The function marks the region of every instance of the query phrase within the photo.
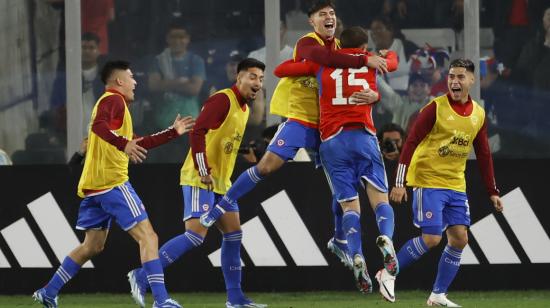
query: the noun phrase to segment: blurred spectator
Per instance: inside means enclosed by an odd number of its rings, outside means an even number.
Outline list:
[[[287,29],[285,21],[281,20],[280,23],[280,43],[281,49],[279,55],[278,63],[282,62],[293,57],[293,48],[286,44],[285,40]],[[266,48],[264,43],[264,46],[260,48],[249,53],[248,57],[257,59],[265,63],[266,59]],[[265,28],[264,31],[265,34]]]
[[[184,116],[190,115],[194,117],[198,115],[200,108],[200,104],[198,95],[206,77],[204,60],[201,57],[188,50],[191,39],[191,35],[179,20],[170,24],[166,36],[166,40],[168,47],[161,53],[155,57],[153,66],[149,73],[149,78],[148,82],[150,91],[157,94],[153,102],[153,108],[155,113],[157,127],[161,128],[169,126],[173,121],[173,115],[178,113]]]
[[[393,116],[391,122],[395,123],[400,126],[408,129],[412,123],[411,118],[413,116],[425,105],[430,102],[433,97],[430,96],[429,80],[424,75],[419,73],[415,73],[410,75],[409,84],[406,96],[402,96],[395,92],[381,77],[378,81],[378,88],[381,96],[380,105],[383,108],[389,111]]]
[[[386,173],[389,183],[391,189],[395,182],[396,171],[399,160],[399,156],[401,152],[405,139],[405,133],[402,127],[394,123],[385,124],[377,133],[377,137],[379,142],[381,152],[383,156]]]
[[[81,38],[82,83],[83,123],[83,128],[82,137],[87,136],[88,130],[88,126],[92,110],[97,100],[102,94],[104,90],[104,86],[100,79],[98,72],[100,67],[106,61],[105,57],[100,55],[99,50],[100,38],[93,33],[84,33]],[[66,123],[66,72],[58,72],[58,74],[53,85],[52,95],[50,101],[51,106],[54,113],[53,126],[61,131],[65,131]]]
[[[6,152],[1,149],[0,150],[0,166],[7,165],[12,165],[12,162]]]
[[[387,4],[389,2],[389,8],[386,7],[386,11],[391,10],[391,16],[395,23],[401,28],[425,28],[434,27],[434,9],[440,2],[449,2],[445,0],[386,0]]]
[[[14,164],[52,164],[56,163],[63,164],[66,162],[65,153],[65,149],[62,145],[65,136],[64,132],[57,132],[52,128],[54,127],[53,122],[55,118],[51,111],[45,111],[39,117],[39,132],[31,133],[25,138],[25,149],[15,151],[11,157]]]
[[[404,40],[404,37],[398,39],[397,35],[403,36],[398,29],[396,29],[388,17],[380,16],[375,18],[371,24],[371,32],[374,43],[376,46],[376,51],[387,49],[396,52],[399,58],[399,67],[395,72],[384,74],[388,82],[393,89],[404,91],[407,89],[409,69],[407,62],[409,54],[410,53],[406,51],[411,49],[410,54],[419,48],[414,43]]]
[[[545,9],[542,21],[542,26],[537,33],[535,37],[528,41],[522,49],[517,64],[512,72],[515,80],[529,86],[533,86],[537,89],[540,89],[550,91],[550,7]]]
[[[206,79],[205,64],[202,58],[189,50],[191,36],[184,24],[178,19],[171,22],[167,30],[166,36],[167,48],[155,57],[149,73],[148,83],[152,96],[151,106],[155,124],[153,127],[156,131],[172,125],[174,113],[184,116],[197,116],[201,107],[199,96],[203,84]],[[148,161],[152,163],[181,163],[189,148],[188,136],[186,135],[150,154]]]
[[[99,50],[101,54],[107,54],[109,49],[108,42],[108,23],[114,20],[115,15],[114,8],[114,0],[81,0],[81,17],[82,33],[88,33],[88,32],[96,34],[99,38],[100,45],[99,46]]]
[[[450,57],[448,51],[442,48],[434,48],[428,45],[423,48],[419,49],[411,56],[410,65],[411,74],[419,73],[424,75],[429,82],[431,90],[430,91],[431,95],[435,97],[443,94],[447,92],[447,62]]]
[[[495,2],[487,8],[493,11],[494,19],[493,27],[494,37],[494,47],[495,57],[504,64],[505,68],[514,68],[522,48],[527,41],[534,36],[543,12],[546,7],[550,4],[548,0],[500,0]]]
[[[226,88],[230,87],[236,82],[237,74],[237,67],[239,62],[246,58],[237,50],[230,51],[228,62],[225,64],[223,73],[219,76],[212,78],[211,79],[209,90],[209,95],[213,94],[217,91]]]

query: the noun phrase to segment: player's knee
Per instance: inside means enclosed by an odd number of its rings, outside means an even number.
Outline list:
[[[269,175],[275,171],[275,169],[271,164],[267,163],[261,161],[257,166],[257,169],[259,173],[262,177],[268,176]]]
[[[423,233],[422,238],[427,247],[430,249],[438,245],[443,237],[440,235],[427,234],[424,234]]]
[[[148,247],[158,247],[158,237],[156,233],[152,230],[148,231],[146,231],[144,235],[140,241],[140,245],[141,244]]]
[[[465,233],[455,236],[452,236],[448,237],[449,245],[454,248],[462,250],[468,243],[468,236],[467,232],[463,232]]]
[[[95,256],[101,253],[104,249],[104,243],[96,243],[90,247],[90,256]]]

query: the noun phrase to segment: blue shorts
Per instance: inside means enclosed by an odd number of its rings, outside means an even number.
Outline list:
[[[334,137],[321,143],[320,148],[321,161],[329,177],[329,184],[336,198],[339,202],[355,200],[358,196],[358,190],[361,183],[364,187],[364,181],[368,182],[381,192],[388,192],[388,186],[382,155],[379,149],[378,141],[376,137],[361,129],[354,130],[344,130]]]
[[[470,226],[470,214],[468,201],[466,193],[448,189],[424,188],[415,188],[413,191],[413,221],[416,227],[441,227],[441,233],[449,226],[460,225]]]
[[[306,148],[318,151],[320,142],[320,138],[318,129],[309,127],[295,121],[289,120],[280,124],[276,133],[267,148],[267,150],[277,155],[286,161],[293,159],[300,148]]]
[[[84,198],[80,205],[76,227],[76,229],[82,230],[97,229],[106,229],[110,228],[112,217],[123,230],[128,231],[138,223],[148,218],[145,208],[142,202],[135,192],[131,184],[127,182],[119,186],[112,188],[110,191],[96,195],[89,196]]]
[[[185,221],[191,218],[199,218],[202,214],[207,212],[211,210],[215,205],[219,203],[223,195],[218,194],[208,190],[197,187],[185,185],[182,188],[184,207],[183,220]],[[239,208],[237,203],[233,201],[231,209],[227,211],[234,212],[238,212]]]

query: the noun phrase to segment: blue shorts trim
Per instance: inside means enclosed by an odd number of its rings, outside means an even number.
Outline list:
[[[92,230],[109,229],[111,225],[111,220],[114,218],[116,222],[123,230],[128,231],[138,223],[148,218],[144,205],[129,182],[127,182],[104,193],[86,197],[80,204],[76,228],[80,230]]]
[[[328,176],[332,191],[338,201],[349,201],[357,198],[359,190],[361,186],[365,187],[364,181],[371,183],[376,189],[382,192],[388,192],[388,186],[383,160],[378,145],[377,138],[364,130],[350,130],[344,131],[332,138],[321,143],[320,150],[321,160]]]
[[[277,155],[286,161],[293,159],[300,148],[306,148],[318,151],[320,143],[320,138],[318,129],[309,127],[295,121],[288,120],[280,124],[276,133],[267,148],[267,150]]]
[[[459,225],[470,226],[471,223],[468,199],[466,193],[447,189],[425,188],[415,188],[413,191],[413,222],[418,228],[429,227],[439,227],[442,233],[448,226]]]
[[[217,205],[223,196],[208,190],[193,186],[183,185],[182,189],[184,205],[183,221],[193,218],[199,218],[203,214],[211,210],[215,206]],[[234,201],[231,208],[226,211],[237,212],[239,211],[238,204]]]

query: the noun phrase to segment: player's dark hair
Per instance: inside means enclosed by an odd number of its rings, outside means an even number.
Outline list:
[[[89,32],[85,32],[87,33],[82,34],[81,39],[81,41],[95,41],[98,46],[100,42],[100,40],[99,36],[94,33]]]
[[[464,68],[468,71],[472,73],[476,72],[475,71],[475,65],[471,60],[463,58],[459,58],[452,61],[449,66],[449,70],[451,68],[461,67]]]
[[[336,8],[335,4],[330,0],[322,0],[318,1],[315,1],[308,10],[307,13],[309,18],[310,17],[317,12],[322,9],[326,7],[330,7],[335,10]]]
[[[379,142],[383,142],[383,137],[384,133],[388,132],[392,132],[396,131],[400,133],[402,139],[405,139],[405,132],[403,128],[399,125],[394,123],[389,123],[387,124],[383,125],[381,129],[377,131],[377,137],[379,141]]]
[[[354,27],[347,28],[341,33],[340,38],[341,48],[359,48],[364,44],[368,44],[368,35],[367,31],[363,28],[359,26],[352,26]]]
[[[130,63],[126,61],[118,60],[114,61],[110,61],[106,62],[101,70],[100,77],[101,75],[101,81],[105,84],[106,84],[113,73],[114,71],[121,70],[125,71],[126,70],[130,68]]]
[[[248,70],[250,68],[258,68],[262,70],[263,71],[265,71],[265,64],[262,62],[256,59],[252,58],[247,58],[241,61],[240,61],[237,67],[237,73]]]

